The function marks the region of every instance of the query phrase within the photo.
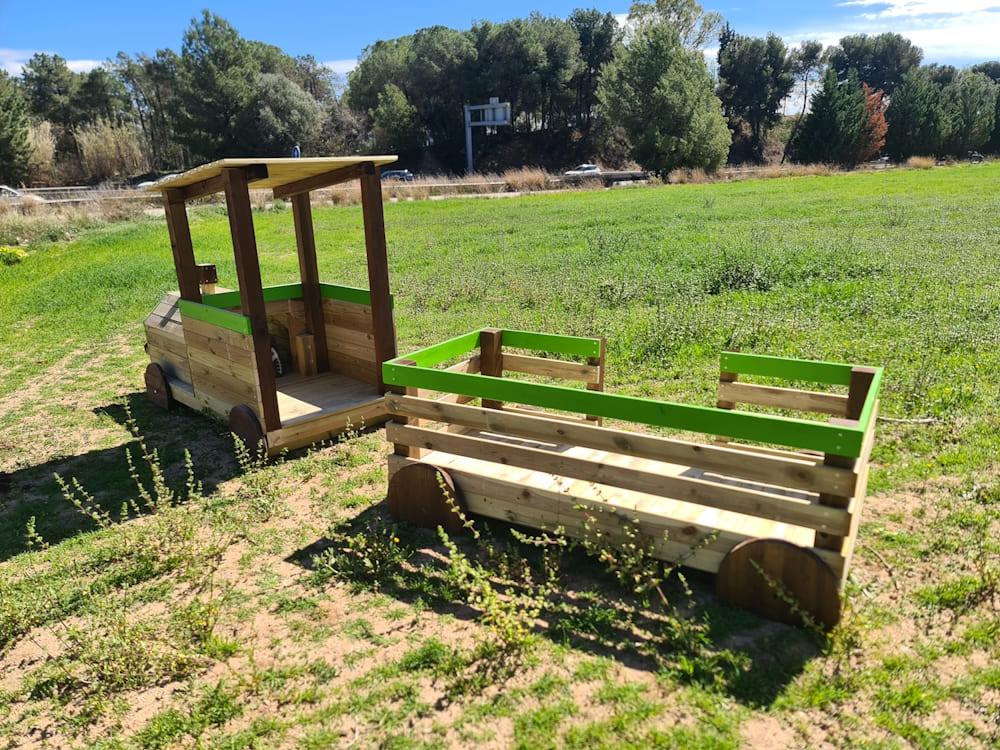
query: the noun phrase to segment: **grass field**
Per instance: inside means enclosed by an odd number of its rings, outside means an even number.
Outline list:
[[[615,574],[575,550],[555,562],[533,548],[510,545],[507,528],[449,550],[433,533],[389,526],[383,518],[386,446],[378,430],[267,465],[235,457],[223,423],[183,410],[166,414],[149,407],[142,392],[142,319],[175,282],[163,219],[69,225],[0,216],[0,238],[34,237],[24,261],[0,272],[0,747],[691,747],[1000,747],[1000,409],[1000,192],[1000,164],[908,171],[386,205],[386,220],[400,353],[481,326],[608,336],[609,390],[712,405],[721,348],[880,365],[886,370],[872,476],[843,626],[828,640],[717,605],[710,576],[690,575],[691,596],[677,578],[637,593],[622,589]],[[315,212],[321,274],[326,281],[366,286],[360,210],[339,206]],[[254,215],[266,284],[297,280],[291,213],[271,209]],[[198,260],[217,263],[222,285],[236,286],[226,218],[219,208],[195,211],[192,228]],[[558,566],[559,592],[547,591],[537,576]],[[186,481],[185,449],[198,482]],[[513,600],[488,594],[526,589]]]

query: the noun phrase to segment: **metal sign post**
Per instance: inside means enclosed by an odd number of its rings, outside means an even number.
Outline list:
[[[511,122],[511,106],[509,102],[500,103],[498,97],[491,97],[489,104],[473,105],[464,105],[467,165],[467,174],[473,175],[472,127],[488,127],[509,126]]]

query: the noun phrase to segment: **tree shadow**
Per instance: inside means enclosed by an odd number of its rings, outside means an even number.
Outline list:
[[[587,654],[609,658],[631,669],[664,673],[674,680],[715,690],[749,707],[767,708],[821,651],[814,637],[803,630],[762,619],[751,613],[724,605],[714,594],[715,575],[684,569],[683,573],[693,593],[691,606],[676,575],[664,585],[668,599],[686,602],[675,613],[691,622],[707,622],[704,653],[687,652],[690,645],[682,637],[675,642],[644,639],[642,633],[663,633],[676,626],[672,619],[623,589],[617,580],[581,549],[567,553],[561,563],[560,589],[546,604],[536,633],[550,641]],[[449,584],[446,573],[447,552],[435,532],[406,525],[393,526],[384,501],[357,514],[339,530],[346,534],[366,534],[388,522],[402,542],[416,550],[404,565],[379,587],[380,592],[408,604],[419,604],[437,613],[468,621],[476,620],[482,613],[464,602],[461,594]],[[509,531],[514,528],[530,534],[535,532],[492,519],[477,519],[477,526],[484,535],[505,544],[509,541],[526,559],[539,554],[535,548],[515,542]],[[316,557],[335,545],[330,538],[321,538],[285,558],[311,575],[317,574]],[[475,553],[475,545],[468,536],[453,538],[465,554]],[[343,581],[359,589],[370,588],[371,580],[362,577]],[[682,669],[664,668],[664,661],[680,664]]]
[[[0,562],[26,551],[25,528],[30,518],[35,517],[36,530],[50,545],[94,529],[96,525],[63,497],[56,475],[67,481],[74,479],[93,497],[95,504],[117,518],[124,501],[137,496],[137,489],[127,462],[126,451],[130,451],[141,478],[149,480],[149,470],[142,462],[139,440],[124,428],[121,442],[116,445],[73,455],[55,457],[46,462],[0,474]],[[239,472],[228,428],[221,420],[180,407],[167,412],[150,404],[144,391],[128,393],[120,400],[94,408],[93,415],[110,417],[117,424],[127,429],[130,414],[145,438],[148,449],[155,450],[171,487],[183,487],[187,477],[184,452],[190,450],[197,477],[207,494]]]

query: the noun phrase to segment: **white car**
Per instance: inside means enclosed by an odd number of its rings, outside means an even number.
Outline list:
[[[573,169],[565,172],[563,176],[575,177],[598,176],[602,173],[599,165],[586,163],[577,166]]]

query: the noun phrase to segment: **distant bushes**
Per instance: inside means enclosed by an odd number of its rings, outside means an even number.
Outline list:
[[[912,156],[907,159],[905,163],[908,168],[917,169],[929,169],[933,167],[936,162],[934,158],[929,156]]]
[[[94,123],[81,126],[74,131],[74,135],[80,156],[80,166],[86,178],[94,180],[105,180],[116,177],[142,173],[148,171],[150,166],[144,152],[139,134],[132,125],[117,126],[105,120],[99,120]]]
[[[524,192],[538,190],[546,190],[549,186],[549,175],[543,170],[536,167],[523,167],[518,169],[513,169],[505,171],[502,175],[502,179],[507,183],[509,188],[514,191]]]

